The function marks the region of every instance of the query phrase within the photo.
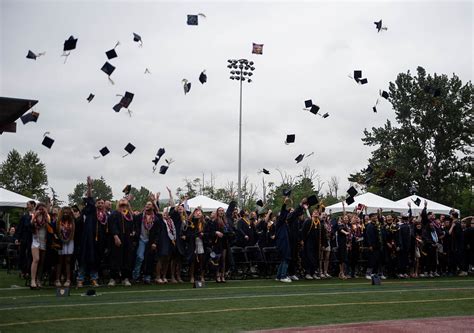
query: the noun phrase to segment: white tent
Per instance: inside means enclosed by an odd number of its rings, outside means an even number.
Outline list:
[[[385,212],[391,212],[389,211],[399,212],[399,213],[408,211],[408,207],[399,203],[393,201],[369,192],[361,194],[354,197],[355,202],[350,205],[346,205],[346,212],[351,212],[360,204],[367,206],[367,212],[372,213],[376,212],[380,207]],[[340,202],[326,207],[326,211],[332,210],[330,211],[333,213],[343,212],[343,207],[342,202]]]
[[[401,199],[396,202],[405,206],[408,210],[407,202],[411,202],[412,211],[413,215],[417,215],[421,212],[424,207],[424,201],[427,200],[427,211],[432,212],[436,214],[449,214],[449,211],[454,208],[429,200],[417,195],[412,195],[405,198]],[[415,206],[417,205],[413,202],[418,198],[422,201],[419,206]],[[459,210],[455,209],[458,213],[459,213]]]
[[[228,205],[203,195],[199,195],[187,201],[187,202],[191,211],[195,208],[199,207],[205,212],[211,212],[217,210],[217,208],[221,207],[227,210],[228,206]]]
[[[26,206],[27,202],[32,200],[34,200],[3,188],[0,188],[0,207],[15,207],[26,208]]]

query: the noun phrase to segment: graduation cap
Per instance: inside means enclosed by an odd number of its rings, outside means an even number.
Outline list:
[[[252,53],[255,54],[262,55],[263,53],[263,48],[264,44],[259,44],[253,43],[252,49]]]
[[[287,135],[285,143],[285,144],[289,145],[288,144],[296,142],[295,141],[295,134],[290,134],[288,135]]]
[[[45,52],[40,53],[36,54],[30,50],[29,50],[27,55],[26,58],[28,59],[37,60],[35,59],[45,54]]]
[[[190,91],[191,87],[191,82],[187,82],[189,81],[187,79],[183,79],[182,81],[185,95]]]
[[[103,157],[110,153],[110,151],[106,146],[104,147],[99,151],[102,157]],[[100,158],[100,156],[94,156],[94,159],[96,159]]]
[[[381,91],[380,94],[380,96],[388,100],[389,96],[389,93],[385,91]]]
[[[206,18],[206,15],[201,13],[197,13],[199,14],[188,14],[187,17],[187,25],[190,25],[197,26],[199,22],[198,21],[199,16]]]
[[[164,173],[165,175],[167,171],[169,167],[170,166],[165,165],[164,165],[160,166],[160,168],[159,173],[164,175]]]
[[[65,58],[64,64],[66,62],[69,55],[70,55],[70,51],[75,49],[77,44],[78,39],[76,37],[76,39],[71,35],[64,43],[62,56],[66,57]]]
[[[116,53],[115,49],[119,44],[120,46],[120,42],[118,40],[117,42],[113,49],[110,50],[106,52],[106,55],[109,60],[117,57],[117,53]]]
[[[144,74],[151,74],[151,73],[148,68],[145,68]]]
[[[304,159],[305,154],[299,154],[295,159],[296,162],[299,163]]]
[[[87,101],[90,103],[93,99],[95,96],[94,94],[90,93],[88,97],[87,96]]]
[[[205,71],[206,70],[202,71],[199,77],[199,81],[203,84],[207,82],[207,76],[205,72]]]
[[[309,100],[305,100],[305,108],[311,108],[311,107],[313,104],[311,99]]]
[[[26,124],[30,122],[36,122],[39,116],[39,113],[37,112],[32,111],[32,112],[26,114],[20,117],[21,120],[23,124]]]
[[[260,198],[256,203],[257,206],[262,207],[264,206],[262,205],[264,205],[262,200]]]
[[[128,155],[133,153],[133,152],[136,148],[133,144],[129,143],[128,143],[124,149],[124,150],[128,153],[124,155],[121,157],[126,157]]]
[[[317,204],[318,202],[317,196],[316,195],[312,195],[307,198],[307,202],[308,206],[312,206]]]
[[[377,109],[376,106],[372,106],[374,107],[372,109],[374,113],[377,113]]]
[[[353,197],[357,195],[358,191],[352,186],[347,190],[347,192],[349,195],[349,196]]]
[[[125,195],[128,195],[131,191],[132,186],[130,185],[126,185],[122,191]]]
[[[133,33],[133,40],[134,42],[138,42],[140,47],[142,47],[143,44],[141,36],[135,33]]]
[[[134,94],[130,92],[126,91],[124,95],[120,95],[118,94],[115,96],[120,96],[121,98],[120,102],[113,107],[114,111],[118,112],[120,111],[122,107],[127,109],[128,112],[131,118],[131,116],[132,111],[129,108],[129,106],[133,100],[134,96]]]
[[[380,32],[381,30],[385,30],[389,29],[387,27],[383,27],[382,24],[382,20],[377,21],[379,22],[374,22],[374,23],[376,26],[377,31]]]
[[[355,202],[354,198],[351,196],[349,196],[345,201],[347,205],[350,205]]]
[[[54,142],[54,141],[55,140],[50,137],[45,134],[47,133],[45,133],[42,143],[42,145],[46,146],[47,148],[51,149],[52,146]]]
[[[352,77],[349,75],[348,74],[349,77],[354,79],[357,83],[362,85],[368,83],[368,82],[367,78],[362,78],[362,71],[360,70],[354,70],[353,77]]]
[[[165,153],[165,149],[160,147],[155,157],[152,161],[153,165],[154,164],[153,168],[153,172],[155,172],[156,168],[157,165],[161,158]],[[168,161],[166,162],[169,164],[171,164]]]
[[[329,113],[326,113],[322,115],[323,120],[324,119],[328,117],[329,117]]]
[[[285,197],[289,197],[291,195],[292,191],[291,189],[284,189],[282,192]]]
[[[313,105],[311,106],[309,111],[314,114],[316,115],[320,109],[320,107],[316,105]]]
[[[367,78],[362,78],[364,79],[359,80],[359,83],[362,85],[369,83],[368,82]]]
[[[421,203],[421,199],[417,197],[416,200],[411,200],[416,204],[414,205],[419,206]]]
[[[108,62],[107,62],[102,66],[101,70],[108,75],[108,78],[111,83],[114,84],[113,80],[110,77],[115,70],[115,66],[114,66]]]
[[[263,168],[262,172],[265,174],[269,175],[270,173],[267,169]]]

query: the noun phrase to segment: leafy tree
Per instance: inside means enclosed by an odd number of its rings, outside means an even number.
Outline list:
[[[149,196],[152,192],[146,188],[142,186],[139,190],[137,188],[133,187],[132,186],[131,191],[130,193],[133,197],[133,201],[132,199],[130,203],[131,205],[133,210],[143,210],[144,206],[145,206],[147,201],[148,201]]]
[[[385,126],[364,131],[363,141],[365,145],[376,147],[368,161],[373,170],[370,176],[366,169],[350,176],[349,181],[359,183],[370,191],[392,199],[398,199],[411,194],[415,187],[418,194],[439,202],[461,208],[463,214],[473,214],[472,200],[463,199],[469,192],[472,198],[473,146],[474,131],[473,112],[474,90],[470,81],[464,85],[454,73],[450,79],[447,75],[427,74],[423,67],[418,67],[416,76],[409,73],[400,73],[394,83],[390,82],[389,89],[390,93],[389,100],[392,104],[396,117],[395,125],[387,119]],[[372,180],[366,185],[365,181],[371,176]],[[389,170],[396,170],[394,174]]]
[[[102,176],[98,179],[94,179],[93,181],[92,196],[96,199],[112,200],[113,196],[111,186],[107,185],[105,180]],[[68,195],[70,205],[82,205],[83,199],[87,189],[87,183],[80,183],[75,186],[73,193]]]
[[[45,192],[48,181],[45,165],[40,160],[37,154],[31,151],[22,156],[17,150],[13,149],[8,155],[6,160],[0,165],[0,185],[8,190],[36,199],[45,195]]]

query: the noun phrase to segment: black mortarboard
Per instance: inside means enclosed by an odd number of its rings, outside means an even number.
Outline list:
[[[292,143],[296,142],[295,141],[295,134],[291,134],[287,135],[285,143],[287,144]]]
[[[104,147],[99,151],[102,156],[105,156],[110,153],[109,149],[106,147]]]
[[[36,60],[37,56],[37,55],[30,50],[29,50],[27,55],[26,58]]]
[[[187,25],[198,25],[198,15],[187,15]]]
[[[299,154],[295,159],[296,162],[299,163],[304,159],[304,154]]]
[[[205,71],[202,71],[199,77],[199,81],[203,84],[207,82],[207,74],[206,76]]]
[[[326,113],[322,115],[322,118],[326,118],[329,117],[329,113]]]
[[[308,108],[310,108],[313,104],[312,105],[312,100],[307,100],[303,103],[305,103],[305,107]]]
[[[307,198],[307,202],[308,206],[312,206],[318,203],[318,200],[316,195],[312,195]]]
[[[347,205],[351,205],[355,201],[353,197],[349,196],[345,201]]]
[[[126,185],[124,189],[121,191],[126,195],[128,195],[131,191],[132,186],[130,185]]]
[[[139,42],[141,47],[143,44],[141,36],[135,33],[133,33],[133,41],[135,42]]]
[[[75,38],[71,35],[64,43],[63,51],[65,52],[68,51],[72,50],[76,48],[76,46],[78,39],[73,39]]]
[[[373,112],[376,113],[377,113],[377,111],[376,106],[373,106]]]
[[[347,194],[348,192],[349,196],[354,197],[356,194],[357,196],[358,191],[352,186],[347,190]]]
[[[152,163],[156,166],[160,159],[159,157],[155,157],[152,161]]]
[[[118,104],[116,104],[113,108],[113,109],[115,112],[119,112],[121,110],[122,106],[119,102]]]
[[[369,83],[368,82],[367,78],[362,78],[364,79],[360,79],[359,82],[361,85],[365,84]]]
[[[354,80],[358,82],[360,81],[358,80],[362,78],[362,71],[360,70],[354,70]]]
[[[45,136],[42,142],[42,145],[46,146],[47,148],[51,149],[52,145],[53,145],[54,141],[53,139],[47,136]]]
[[[133,93],[126,91],[124,96],[122,98],[120,103],[122,106],[123,107],[128,108],[132,101],[133,101],[134,95]]]
[[[165,153],[165,149],[163,148],[159,148],[158,153],[157,151],[157,156],[161,158]]]
[[[94,94],[90,93],[87,99],[88,102],[90,103],[93,99],[95,96]]]
[[[320,109],[320,107],[316,105],[312,105],[310,109],[310,112],[316,115]]]
[[[39,116],[39,113],[33,111],[31,112],[26,114],[20,117],[21,120],[23,124],[26,124],[30,122],[36,122]]]
[[[183,84],[184,82],[183,87],[185,95],[190,91],[191,87],[191,82],[188,82],[185,78],[183,81]]]
[[[114,66],[108,62],[107,62],[102,66],[101,70],[109,76],[114,72],[115,68],[115,66]]]
[[[164,175],[164,173],[165,175],[169,167],[165,165],[162,165],[160,168],[159,173]]]
[[[132,154],[136,147],[133,144],[129,143],[128,143],[124,149],[128,154]]]
[[[263,207],[263,201],[259,199],[256,203],[257,206],[262,207]]]
[[[411,200],[416,204],[414,205],[419,206],[421,202],[421,199],[417,197],[416,200]]]
[[[263,168],[262,172],[265,174],[269,175],[270,173],[267,169]]]
[[[289,197],[291,195],[292,191],[291,189],[284,189],[282,192],[285,197]]]
[[[115,49],[112,49],[108,51],[107,50],[106,55],[109,60],[117,57],[117,53],[116,53]]]
[[[379,33],[382,28],[382,20],[381,20],[377,22],[374,22],[375,26],[376,24],[376,29],[377,29]]]
[[[388,99],[389,97],[389,93],[385,91],[382,91],[380,94],[383,98]]]

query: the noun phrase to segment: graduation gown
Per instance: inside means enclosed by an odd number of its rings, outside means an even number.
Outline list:
[[[180,255],[181,256],[185,256],[185,242],[181,237],[183,234],[183,226],[186,222],[183,222],[180,216],[178,211],[173,207],[169,212],[170,216],[174,223],[177,236],[176,241],[176,254]]]
[[[82,212],[82,221],[78,219],[76,226],[76,230],[80,239],[78,255],[79,266],[88,266],[96,269],[98,265],[98,257],[96,247],[97,221],[95,201],[92,197],[85,198],[85,206]]]
[[[128,273],[132,270],[136,252],[134,248],[135,236],[135,226],[133,217],[131,217],[130,221],[126,220],[121,212],[117,211],[113,211],[109,218],[109,226],[112,238],[111,255],[111,269],[117,271],[123,271]],[[114,236],[118,236],[121,241],[121,246],[117,247],[114,241]]]
[[[275,224],[275,232],[276,246],[280,255],[282,259],[287,261],[291,260],[291,254],[289,236],[289,230],[287,222],[286,224],[286,219],[288,215],[288,212],[286,208],[286,204],[283,204],[281,210],[280,214]]]

